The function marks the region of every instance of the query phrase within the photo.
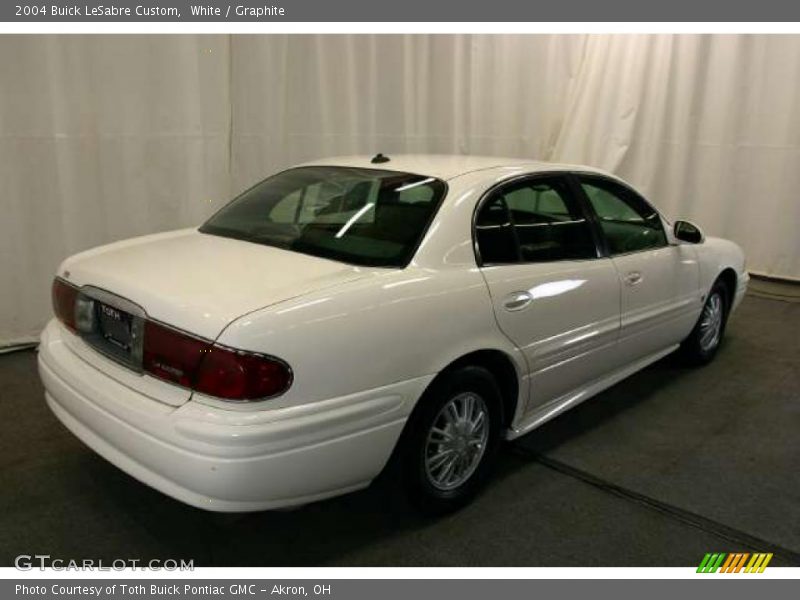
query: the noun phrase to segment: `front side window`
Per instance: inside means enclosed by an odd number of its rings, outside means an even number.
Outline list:
[[[476,220],[476,237],[481,258],[484,263],[541,262],[595,258],[597,253],[590,227],[570,193],[564,180],[560,178],[536,178],[524,182],[512,184],[495,192],[482,207]]]
[[[667,240],[659,214],[638,196],[630,190],[609,180],[594,178],[581,178],[581,185],[598,217],[601,228],[607,241],[609,253],[615,255],[667,246]]]
[[[321,167],[304,167],[288,170],[267,179],[245,192],[217,213],[200,228],[200,232],[239,239],[360,265],[402,267],[410,261],[446,191],[446,185],[441,180],[414,174],[381,170],[325,166]]]

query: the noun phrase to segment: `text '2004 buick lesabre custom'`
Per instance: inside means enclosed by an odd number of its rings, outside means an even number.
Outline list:
[[[71,431],[103,457],[148,485],[191,505],[218,511],[246,511],[297,505],[366,487],[389,465],[419,506],[432,511],[448,511],[468,501],[485,481],[499,442],[520,436],[678,348],[691,363],[706,363],[717,353],[728,316],[742,298],[748,280],[742,252],[733,242],[707,237],[687,220],[671,224],[624,181],[593,168],[496,158],[380,155],[319,161],[283,171],[247,190],[198,228],[141,237],[83,252],[62,263],[53,285],[54,318],[42,334],[38,363],[51,410]]]

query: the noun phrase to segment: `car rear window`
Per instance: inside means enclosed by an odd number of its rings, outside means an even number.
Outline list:
[[[199,230],[204,233],[234,238],[360,265],[402,267],[409,262],[427,229],[446,191],[446,184],[438,179],[421,175],[383,170],[325,166],[292,168],[265,180],[240,195],[207,221]]]

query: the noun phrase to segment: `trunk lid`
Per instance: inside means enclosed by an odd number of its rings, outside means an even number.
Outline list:
[[[141,237],[105,246],[79,254],[65,261],[57,274],[75,285],[90,285],[120,296],[142,307],[148,317],[213,341],[230,322],[247,313],[308,293],[365,277],[376,270],[349,265],[268,246],[201,233],[193,229]]]

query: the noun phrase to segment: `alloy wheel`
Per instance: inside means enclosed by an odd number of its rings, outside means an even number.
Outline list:
[[[489,412],[485,402],[479,395],[472,392],[465,392],[459,394],[446,403],[435,418],[427,436],[424,459],[426,476],[432,486],[443,491],[453,490],[466,482],[476,470],[486,450],[489,436]]]
[[[700,325],[700,332],[699,341],[701,349],[706,352],[711,350],[718,345],[721,336],[721,332],[724,315],[724,310],[722,296],[718,293],[713,293],[709,298],[703,310]]]

